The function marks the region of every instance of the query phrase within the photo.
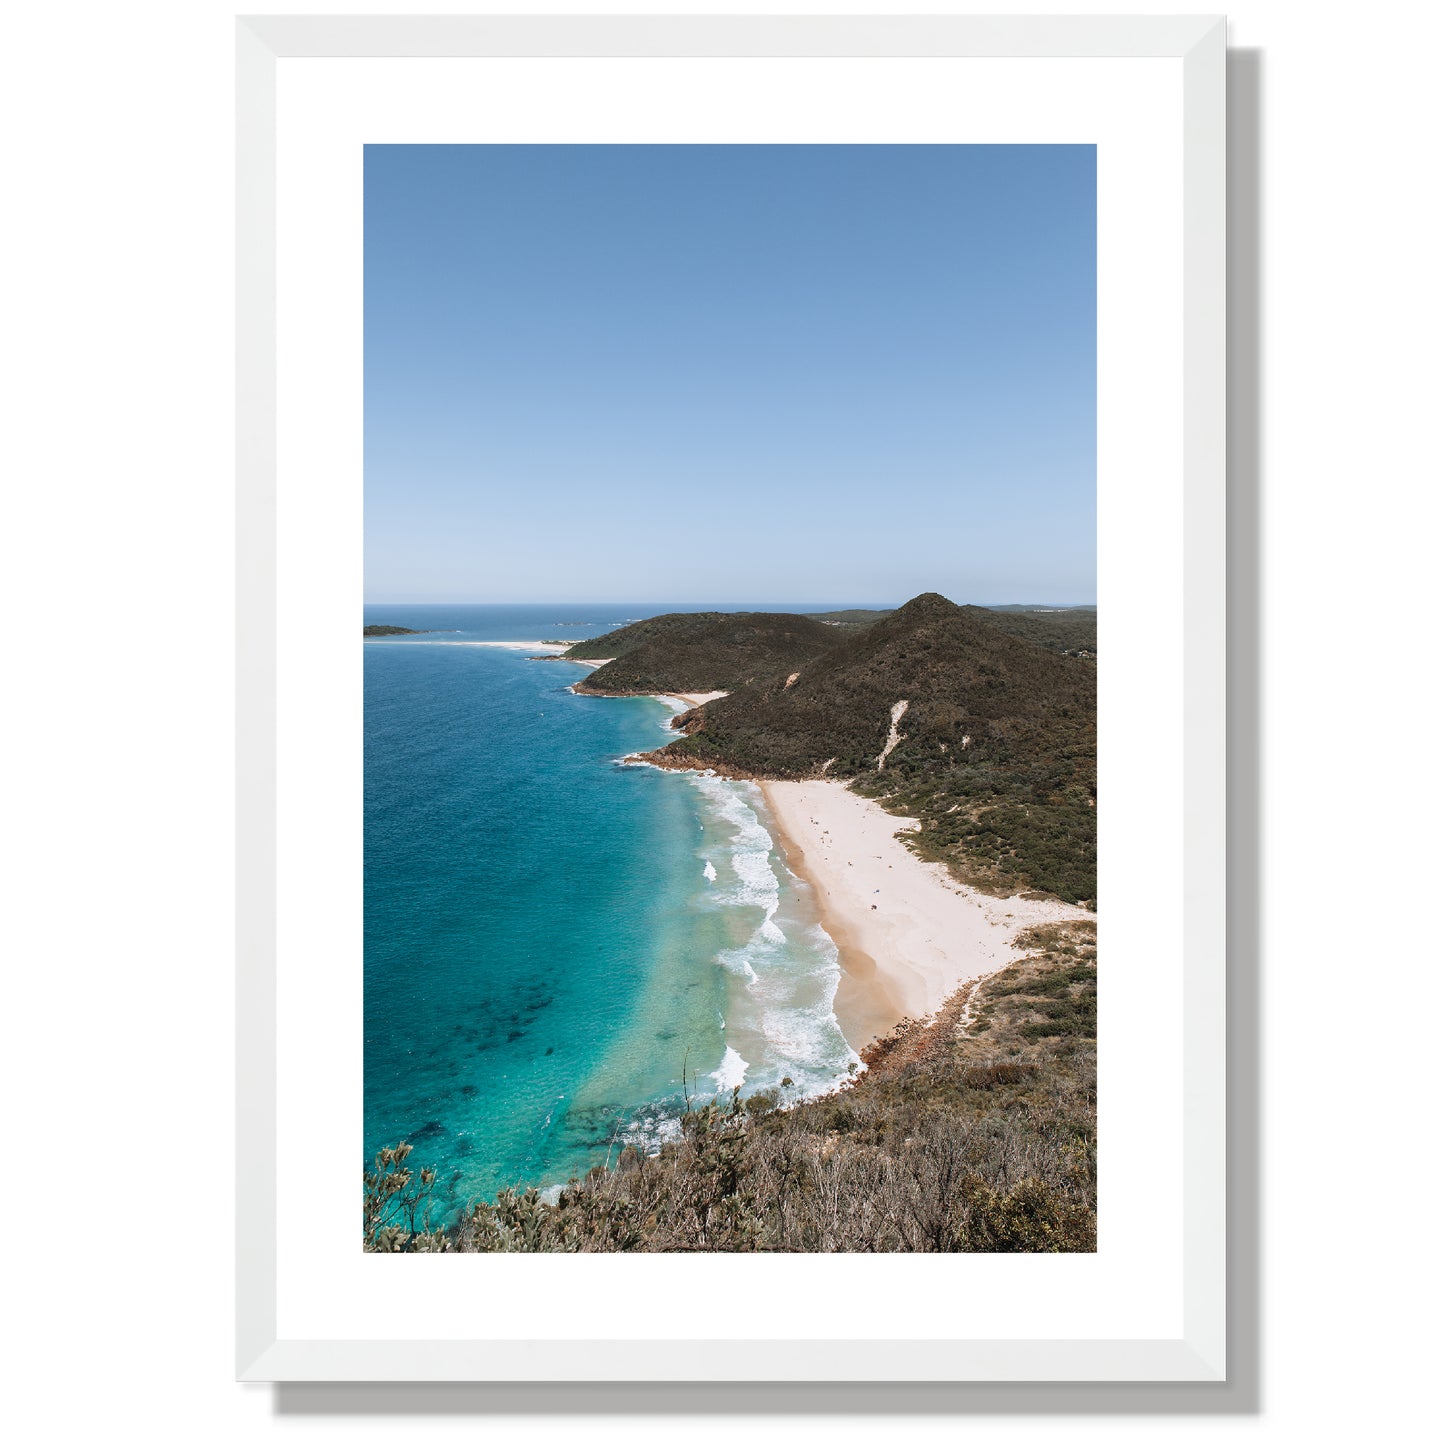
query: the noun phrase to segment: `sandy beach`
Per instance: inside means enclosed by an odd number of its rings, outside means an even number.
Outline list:
[[[683,711],[729,695],[723,690],[703,693],[675,693],[654,695],[666,704],[679,706]]]
[[[960,984],[1002,967],[1021,954],[1010,945],[1020,930],[1040,923],[1095,919],[1089,911],[1054,900],[990,897],[955,882],[942,864],[926,863],[910,851],[895,835],[918,826],[917,821],[893,815],[836,781],[762,782],[760,786],[791,868],[816,889],[823,925],[839,947],[842,972],[834,1009],[849,1044],[858,1049],[905,1017],[931,1015]]]
[[[833,1006],[838,1022],[850,1045],[857,1050],[904,1019],[931,1016],[961,984],[999,969],[1023,954],[1012,942],[1022,930],[1042,923],[1094,920],[1094,913],[1056,900],[990,896],[956,882],[943,864],[924,862],[896,836],[919,827],[917,820],[886,813],[878,804],[849,790],[843,781],[816,780],[803,782],[759,781],[775,838],[793,871],[808,881],[816,892],[822,924],[839,949],[842,974]],[[681,712],[727,694],[657,694],[659,700]],[[608,660],[566,659],[592,668]],[[628,762],[648,762],[649,753],[630,755]]]
[[[424,646],[443,646],[530,651],[550,656],[556,656],[566,651],[568,644],[556,644],[543,641],[458,639],[417,635],[419,636],[391,636],[367,637],[363,639],[366,643],[393,646],[419,645]]]

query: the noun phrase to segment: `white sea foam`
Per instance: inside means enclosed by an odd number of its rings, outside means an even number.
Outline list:
[[[712,841],[704,848],[705,876],[718,885],[709,895],[710,907],[756,909],[747,942],[719,951],[714,961],[742,983],[730,996],[727,1034],[751,1055],[746,1067],[748,1092],[793,1080],[785,1095],[792,1100],[830,1090],[860,1061],[838,1028],[832,1005],[840,976],[838,952],[830,936],[810,917],[804,886],[786,868],[764,823],[754,784],[691,773],[691,780],[701,795]],[[729,1072],[732,1049],[717,1077]]]
[[[679,1140],[682,1136],[681,1120],[674,1114],[665,1111],[662,1106],[654,1105],[642,1110],[617,1132],[615,1141],[619,1148],[630,1145],[645,1155],[656,1156],[665,1144]]]
[[[776,875],[773,870],[768,850],[761,848],[737,848],[730,859],[737,881],[730,902],[764,908],[770,917],[776,909],[779,899],[779,887]]]
[[[697,855],[706,884],[698,906],[722,914],[732,939],[745,941],[720,948],[711,961],[727,975],[718,996],[717,1037],[722,1057],[714,1071],[688,1075],[688,1090],[695,1103],[739,1089],[746,1095],[777,1087],[786,1103],[828,1092],[845,1079],[859,1060],[842,1035],[832,1009],[839,975],[838,950],[816,921],[807,888],[788,871],[767,828],[760,794],[754,784],[689,772],[687,785],[697,789],[703,826]],[[616,1152],[629,1145],[650,1156],[681,1136],[683,1099],[675,1093],[641,1107],[617,1129],[611,1140]]]
[[[730,1045],[725,1047],[724,1057],[719,1067],[711,1076],[716,1081],[720,1091],[730,1091],[743,1085],[749,1065]]]
[[[711,812],[732,831],[733,835],[723,847],[723,860],[735,877],[736,884],[723,899],[724,903],[762,907],[770,919],[778,904],[779,884],[771,862],[773,840],[743,791],[753,786],[705,774],[688,774]]]
[[[750,982],[755,982],[758,976],[752,966],[749,956],[752,945],[750,943],[741,947],[722,951],[717,955],[717,962],[730,972],[746,979]]]

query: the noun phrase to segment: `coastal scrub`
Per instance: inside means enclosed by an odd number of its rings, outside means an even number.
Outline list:
[[[1095,944],[1093,923],[1070,922],[1028,930],[1018,941],[1026,956],[991,976],[960,988],[933,1020],[906,1020],[863,1053],[868,1069],[834,1094],[789,1105],[786,1086],[742,1100],[740,1094],[696,1101],[682,1119],[682,1137],[649,1158],[628,1147],[610,1169],[599,1165],[547,1203],[536,1190],[503,1191],[493,1203],[475,1203],[445,1231],[431,1230],[425,1216],[425,1189],[404,1170],[404,1153],[389,1151],[406,1178],[387,1186],[384,1158],[367,1177],[366,1249],[382,1251],[524,1251],[1089,1252],[1095,1248]],[[412,1234],[376,1212],[378,1189],[405,1202],[403,1212],[419,1221]]]

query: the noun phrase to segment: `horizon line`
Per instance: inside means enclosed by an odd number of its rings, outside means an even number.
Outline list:
[[[562,606],[715,606],[732,605],[813,606],[834,610],[897,609],[907,602],[855,601],[834,602],[804,601],[781,601],[762,599],[746,602],[740,599],[671,599],[661,600],[601,598],[572,598],[568,599],[441,599],[363,599],[363,606],[532,606],[539,607]],[[961,606],[1002,607],[1098,608],[1095,600],[1086,602],[1059,602],[1027,601],[954,603]]]

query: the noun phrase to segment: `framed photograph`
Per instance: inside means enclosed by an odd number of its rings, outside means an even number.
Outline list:
[[[1225,1380],[1224,22],[1221,17],[245,18],[238,22],[239,917],[238,1376],[246,1380]]]

